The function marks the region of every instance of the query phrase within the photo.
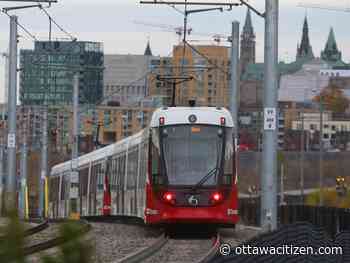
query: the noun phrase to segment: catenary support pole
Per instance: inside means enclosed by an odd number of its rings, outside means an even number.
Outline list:
[[[301,118],[301,124],[302,128],[301,137],[301,147],[300,152],[301,150],[300,156],[301,160],[300,167],[300,189],[301,201],[301,205],[305,204],[304,203],[304,170],[305,152],[305,128],[304,121],[305,123],[304,116],[304,112],[305,94],[304,96],[304,100],[302,105]]]
[[[239,97],[239,43],[239,22],[235,20],[232,24],[231,48],[231,67],[230,69],[231,73],[231,77],[230,82],[231,80],[230,108],[234,124],[234,139],[237,146],[238,130],[238,119]]]
[[[320,124],[319,143],[319,185],[320,191],[319,206],[323,206],[324,205],[323,178],[323,151],[324,153],[323,134],[323,99],[321,95],[320,96]]]
[[[5,166],[5,151],[4,138],[2,137],[0,137],[0,216],[2,216],[3,208],[2,210],[3,198],[3,192],[4,188],[3,186]]]
[[[277,115],[277,100],[278,78],[277,64],[278,60],[278,0],[266,0],[265,27],[265,49],[264,100],[264,129],[262,163],[261,190],[261,225],[264,231],[271,231],[277,229]]]
[[[78,160],[79,154],[78,150],[79,140],[79,87],[79,73],[75,73],[73,80],[73,131],[74,141],[72,147],[71,175],[70,180],[70,194],[69,192],[70,200],[70,216],[74,217],[78,212],[78,188],[79,184],[78,171]]]
[[[44,214],[44,194],[45,188],[44,190],[45,177],[47,176],[48,172],[48,108],[46,105],[43,109],[42,118],[42,126],[43,124],[42,135],[41,156],[41,173],[39,179],[39,197],[38,216],[43,218]]]
[[[17,31],[17,16],[10,16],[10,39],[9,62],[9,80],[8,103],[8,137],[7,141],[8,151],[7,157],[8,171],[6,183],[5,204],[6,212],[15,211],[16,207],[16,172],[17,174],[16,165],[16,124],[17,118],[16,114],[17,96],[17,42],[18,38]]]
[[[20,179],[19,206],[19,212],[20,218],[25,219],[26,215],[26,201],[25,194],[27,182],[27,158],[28,154],[27,141],[27,119],[23,119],[25,120],[22,120],[22,141],[21,154],[20,169],[21,181]],[[30,117],[30,112],[26,115]]]

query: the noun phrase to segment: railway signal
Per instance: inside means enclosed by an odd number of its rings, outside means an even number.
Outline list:
[[[345,182],[345,178],[343,176],[339,176],[337,177],[336,178],[336,191],[338,196],[342,197],[346,196],[347,192],[347,187]]]

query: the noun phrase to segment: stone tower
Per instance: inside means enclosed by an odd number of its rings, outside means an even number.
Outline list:
[[[245,73],[247,65],[251,63],[255,63],[256,53],[256,42],[255,38],[256,38],[252,24],[251,15],[249,8],[247,11],[245,23],[243,29],[241,36],[240,58],[241,68],[241,72],[242,76]]]
[[[144,52],[144,55],[147,56],[152,56],[152,52],[150,46],[150,41],[148,40],[146,48]]]
[[[331,28],[325,48],[321,53],[321,59],[322,59],[329,62],[336,62],[342,59],[342,54],[339,50],[335,39],[333,28]]]
[[[297,49],[297,54],[296,58],[298,59],[302,59],[304,58],[309,59],[313,59],[314,57],[313,50],[312,52],[312,47],[310,43],[309,34],[309,30],[307,18],[306,16],[304,20],[302,38],[300,46],[299,43]]]

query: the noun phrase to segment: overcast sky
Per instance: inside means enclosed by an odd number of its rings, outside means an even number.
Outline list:
[[[142,54],[149,36],[152,50],[155,55],[170,55],[173,45],[178,42],[178,37],[172,32],[165,32],[160,28],[135,24],[134,20],[145,22],[144,23],[181,26],[183,22],[183,16],[170,7],[161,5],[141,5],[135,0],[58,0],[59,4],[54,4],[48,10],[60,25],[80,40],[85,40],[103,42],[105,54]],[[301,39],[302,25],[306,12],[309,20],[310,38],[315,55],[319,56],[320,52],[324,47],[330,28],[333,25],[338,46],[343,53],[343,60],[350,62],[350,41],[348,25],[350,21],[350,12],[339,12],[316,9],[307,9],[296,7],[301,0],[280,0],[279,49],[280,60],[291,62],[295,57],[297,44]],[[240,7],[228,12],[212,12],[189,15],[189,23],[193,30],[193,34],[197,33],[210,35],[216,33],[229,34],[232,20],[238,20],[243,25],[246,12],[246,8]],[[39,39],[48,39],[48,20],[41,10],[29,9],[16,12],[21,23]],[[263,61],[263,46],[264,20],[253,14],[253,23],[257,38],[257,61]],[[1,13],[0,18],[0,52],[7,51],[9,30],[9,18]],[[338,7],[350,8],[350,0],[339,0],[335,1],[323,0],[306,0],[307,4],[317,4]],[[23,31],[19,30],[21,36],[18,48],[33,48],[33,42]],[[3,101],[4,85],[4,59],[0,56],[0,101]],[[249,2],[263,12],[265,0],[250,0]],[[54,28],[54,38],[65,38],[68,37]],[[0,8],[15,5],[8,2],[0,2]],[[235,0],[215,0],[219,2],[232,2]],[[201,38],[193,35],[192,40]]]

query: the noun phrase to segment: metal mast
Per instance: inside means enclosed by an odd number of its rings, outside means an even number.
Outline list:
[[[264,90],[264,136],[262,161],[261,194],[261,224],[264,230],[267,231],[275,230],[277,227],[277,115],[277,100],[278,78],[277,66],[278,60],[278,0],[266,0],[265,27],[265,67]]]
[[[10,16],[10,37],[9,64],[9,75],[8,108],[8,137],[7,141],[8,149],[7,161],[8,167],[8,174],[6,182],[6,198],[5,203],[7,212],[15,211],[16,201],[16,145],[16,119],[17,91],[17,42],[18,38],[17,31],[17,16],[12,15],[14,16]]]
[[[73,132],[74,140],[72,148],[71,172],[70,183],[70,191],[69,195],[70,203],[70,216],[75,217],[78,212],[78,206],[77,201],[79,188],[78,163],[79,151],[78,153],[79,137],[79,111],[78,113],[79,107],[79,74],[75,73],[73,80]]]

